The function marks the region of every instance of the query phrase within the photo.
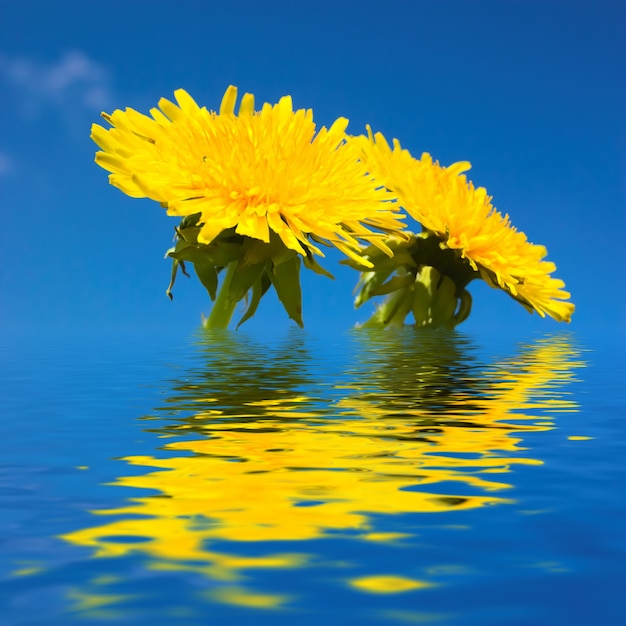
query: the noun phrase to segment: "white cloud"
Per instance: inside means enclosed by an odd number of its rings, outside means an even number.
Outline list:
[[[78,109],[98,112],[109,107],[112,101],[110,89],[111,80],[109,71],[101,64],[79,51],[66,51],[57,61],[44,62],[25,57],[11,57],[0,53],[0,80],[9,86],[13,93],[13,100],[23,114],[29,117],[34,117],[50,107],[68,109],[74,112]]]

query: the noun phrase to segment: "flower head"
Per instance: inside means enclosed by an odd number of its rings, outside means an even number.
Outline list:
[[[387,232],[403,228],[398,215],[387,201],[392,197],[388,190],[378,188],[359,159],[359,149],[346,141],[347,118],[339,118],[327,129],[316,130],[311,110],[293,110],[291,98],[285,95],[276,105],[264,104],[259,112],[254,112],[254,95],[244,94],[236,114],[237,89],[231,85],[226,91],[218,113],[199,107],[187,92],[181,89],[175,92],[176,104],[162,98],[149,117],[132,109],[116,110],[110,115],[102,114],[112,127],[108,130],[98,125],[92,127],[92,138],[102,150],[96,154],[96,162],[111,173],[109,182],[132,197],[147,197],[161,203],[170,215],[185,216],[200,214],[198,243],[208,244],[224,231],[235,228],[235,233],[269,243],[271,231],[277,234],[284,245],[300,254],[321,253],[312,241],[332,244],[353,259],[358,260],[359,238],[384,248],[383,234],[370,231],[371,227]]]
[[[393,150],[380,132],[373,136],[369,130],[369,137],[359,137],[352,140],[360,146],[369,171],[385,186],[397,195],[400,203],[410,215],[427,231],[439,237],[441,248],[454,251],[491,286],[501,288],[531,311],[535,310],[542,316],[548,315],[559,321],[570,321],[575,305],[566,301],[571,295],[564,290],[564,282],[551,276],[557,266],[543,259],[547,253],[546,247],[530,243],[524,233],[515,229],[511,224],[508,215],[504,216],[495,209],[485,189],[473,185],[463,173],[471,167],[468,162],[460,162],[447,167],[442,166],[425,152],[418,161],[394,139]]]

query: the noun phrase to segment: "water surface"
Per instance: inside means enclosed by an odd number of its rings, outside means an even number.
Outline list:
[[[177,342],[121,338],[106,341],[5,343],[2,361],[3,392],[0,449],[1,624],[259,623],[264,624],[551,624],[561,619],[577,625],[626,623],[621,598],[625,569],[624,427],[625,408],[619,347],[597,348],[568,333],[486,343],[461,333],[405,332],[374,334],[361,331],[322,337],[295,330],[273,340],[240,333],[197,334]]]

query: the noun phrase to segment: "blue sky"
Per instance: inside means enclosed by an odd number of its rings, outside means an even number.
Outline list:
[[[289,93],[297,108],[312,108],[318,125],[328,125],[341,115],[350,118],[349,132],[360,133],[367,122],[390,138],[397,137],[415,156],[426,150],[445,165],[460,160],[472,161],[471,180],[489,190],[495,205],[535,242],[546,245],[577,306],[571,328],[624,332],[624,256],[621,246],[626,210],[625,37],[626,3],[619,1],[464,1],[309,2],[249,1],[228,2],[113,0],[106,2],[0,0],[0,179],[2,256],[0,311],[3,333],[114,329],[188,333],[199,325],[200,313],[209,311],[208,297],[196,279],[179,281],[172,304],[165,295],[170,269],[162,254],[170,245],[174,223],[155,202],[128,198],[108,184],[106,173],[93,163],[95,147],[88,136],[101,111],[130,106],[144,112],[182,86],[200,103],[215,109],[229,83],[270,103]],[[331,255],[326,264],[338,280],[305,275],[305,324],[311,329],[348,328],[370,312],[353,311],[351,291],[358,277]],[[529,314],[502,293],[473,283],[474,313],[461,329],[479,333],[506,327],[555,331],[560,325]],[[274,299],[266,299],[247,329],[260,333],[291,324]]]

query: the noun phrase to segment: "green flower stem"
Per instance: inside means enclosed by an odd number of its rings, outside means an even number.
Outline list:
[[[238,259],[229,263],[226,269],[221,286],[218,292],[210,313],[204,324],[205,328],[210,329],[227,329],[237,305],[237,302],[230,299],[229,294],[230,285],[238,264]]]

